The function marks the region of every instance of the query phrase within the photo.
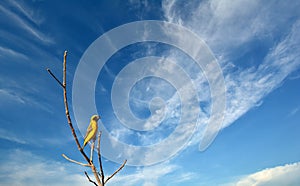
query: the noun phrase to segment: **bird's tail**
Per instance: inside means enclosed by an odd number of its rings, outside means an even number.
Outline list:
[[[87,145],[88,141],[84,141],[83,146],[83,148]]]

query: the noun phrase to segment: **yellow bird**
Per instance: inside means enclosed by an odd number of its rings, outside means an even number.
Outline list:
[[[88,142],[92,139],[94,140],[96,139],[96,135],[98,130],[98,125],[97,123],[100,118],[101,117],[97,115],[93,115],[90,120],[90,123],[87,129],[87,130],[86,134],[84,138],[84,142],[83,147],[85,147]]]

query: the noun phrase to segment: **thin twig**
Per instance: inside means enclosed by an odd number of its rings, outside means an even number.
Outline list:
[[[86,171],[84,171],[85,174],[89,182],[93,183],[95,186],[98,186],[97,183],[92,180],[91,180]]]
[[[93,140],[91,146],[90,158],[90,162],[93,162],[93,155],[95,143],[95,140]]]
[[[105,180],[104,184],[105,184],[115,175],[124,167],[127,161],[126,159],[121,166],[110,176]]]
[[[103,185],[105,184],[104,179],[104,172],[102,164],[102,161],[100,149],[101,133],[102,135],[101,130],[98,134],[98,141],[97,150],[99,165],[101,173],[101,180]]]
[[[53,74],[49,68],[46,69],[51,76],[62,86],[63,89],[64,87],[63,85],[58,78]]]
[[[67,94],[66,85],[66,63],[67,51],[64,52],[63,70],[63,85],[64,95],[64,99],[65,111],[68,122],[69,125],[72,131],[72,133],[74,137],[75,141],[80,152],[82,152],[83,155],[88,162],[89,160],[89,159],[85,153],[84,153],[82,148],[80,144],[74,129],[70,116],[68,106]]]
[[[72,159],[71,159],[64,154],[61,155],[67,160],[73,163],[74,163],[78,164],[82,166],[91,167],[91,165],[90,164],[86,164],[76,161]]]

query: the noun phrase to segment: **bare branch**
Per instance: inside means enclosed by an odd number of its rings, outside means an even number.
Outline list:
[[[98,134],[98,140],[97,151],[99,164],[101,175],[101,180],[103,185],[105,184],[104,179],[104,172],[102,164],[102,161],[100,149],[101,133],[102,135],[101,130]]]
[[[47,70],[54,79],[61,85],[63,89],[63,94],[65,110],[66,117],[70,128],[78,149],[88,163],[88,164],[91,168],[98,184],[98,185],[102,186],[102,184],[97,173],[96,167],[94,166],[93,162],[91,162],[89,158],[85,153],[82,148],[77,137],[75,130],[73,126],[69,112],[67,96],[66,81],[66,63],[67,51],[64,52],[63,67],[63,81],[62,86],[61,84],[61,83],[52,72],[48,68]],[[71,161],[75,163],[76,161]],[[81,164],[82,163],[78,162],[77,163]],[[69,162],[71,160],[70,158]]]
[[[95,186],[98,186],[97,183],[92,180],[91,180],[86,171],[84,171],[85,174],[89,182],[93,183]]]
[[[77,145],[78,149],[84,157],[88,163],[89,162],[90,162],[88,156],[87,156],[83,150],[83,149],[80,144],[74,129],[70,116],[69,112],[67,96],[66,83],[66,63],[67,51],[64,52],[63,70],[63,86],[64,98],[65,112],[68,122],[70,129],[71,127],[72,134]]]
[[[53,74],[49,68],[46,69],[51,76],[62,86],[63,89],[64,87],[63,85],[58,78]]]
[[[83,149],[80,144],[74,129],[70,116],[68,106],[67,96],[66,83],[66,63],[67,51],[64,52],[63,70],[63,84],[64,96],[64,100],[66,115],[68,122],[68,123],[70,127],[75,141],[79,150],[86,160],[91,166],[91,168],[93,172],[98,184],[101,185],[102,185],[98,175],[95,167],[83,150]]]
[[[67,160],[73,163],[75,163],[82,166],[90,167],[92,171],[97,182],[91,180],[87,173],[88,172],[84,172],[86,176],[90,182],[97,186],[103,186],[114,176],[124,167],[127,161],[126,159],[123,164],[110,176],[105,180],[104,178],[104,174],[100,149],[100,144],[101,132],[99,132],[98,137],[98,145],[97,147],[99,164],[100,168],[100,174],[97,170],[93,162],[93,154],[95,142],[95,138],[94,140],[91,149],[91,153],[90,158],[88,157],[84,151],[82,146],[80,144],[74,128],[71,119],[68,106],[66,82],[66,65],[67,51],[64,52],[63,67],[63,82],[62,82],[53,74],[49,68],[47,68],[48,73],[56,80],[63,89],[63,94],[65,110],[65,114],[70,128],[78,149],[83,156],[84,158],[87,162],[87,164],[82,163],[69,158],[64,154],[61,155]]]
[[[114,176],[124,167],[127,161],[126,159],[121,166],[110,176],[105,180],[104,184],[105,184]]]
[[[95,140],[93,140],[91,146],[90,158],[90,162],[93,162],[93,155],[95,143]]]
[[[91,165],[90,164],[86,164],[76,161],[72,159],[71,159],[64,154],[61,155],[67,160],[73,163],[74,163],[78,164],[82,166],[91,167]]]

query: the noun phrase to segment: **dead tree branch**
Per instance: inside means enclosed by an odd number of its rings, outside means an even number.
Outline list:
[[[121,166],[110,176],[105,180],[104,184],[105,184],[114,176],[124,167],[127,161],[126,159]]]
[[[97,183],[92,180],[91,180],[86,171],[84,171],[85,174],[89,182],[93,183],[95,186],[98,186]]]
[[[100,146],[101,132],[99,132],[98,135],[98,140],[97,151],[99,164],[100,170],[101,179],[102,183],[106,183],[104,181],[104,173],[102,163],[101,153],[100,150]]]
[[[71,159],[64,154],[61,155],[67,160],[73,163],[75,163],[82,166],[91,167],[91,165],[89,164],[85,164],[72,159]]]
[[[95,144],[95,140],[92,140],[91,148],[90,157],[90,161],[93,162],[93,155]]]
[[[102,158],[100,149],[101,145],[100,140],[101,142],[101,133],[102,135],[101,130],[98,134],[98,140],[97,151],[99,164],[100,170],[100,177],[103,184],[103,185],[105,184],[114,176],[124,167],[127,161],[126,159],[121,166],[110,176],[105,180],[104,172],[102,164]]]
[[[103,169],[102,164],[100,149],[100,139],[101,133],[99,133],[97,151],[98,149],[98,156],[101,174],[99,175],[97,169],[96,168],[93,162],[93,157],[94,145],[95,141],[94,140],[91,149],[91,153],[90,158],[87,156],[79,142],[79,141],[72,123],[69,111],[69,108],[67,96],[66,72],[66,63],[67,51],[64,52],[63,65],[63,80],[62,84],[61,81],[53,74],[49,68],[47,68],[48,73],[52,76],[63,89],[63,94],[65,110],[65,114],[70,128],[75,141],[78,149],[84,158],[86,160],[87,164],[82,163],[69,158],[64,154],[61,155],[67,160],[73,163],[75,163],[82,166],[90,167],[93,173],[96,180],[96,182],[90,179],[90,178],[87,173],[88,172],[84,172],[86,176],[90,182],[97,186],[104,186],[108,180],[109,180],[122,169],[125,165],[127,161],[126,159],[123,164],[110,176],[104,181],[104,173]],[[99,176],[101,177],[101,181],[99,177]]]
[[[51,76],[63,87],[61,88],[64,88],[63,84],[59,81],[61,80],[58,80],[56,76],[53,74],[49,68],[46,69]]]
[[[65,110],[66,117],[70,128],[78,149],[90,166],[93,172],[99,186],[103,186],[105,184],[102,184],[100,180],[95,167],[93,163],[94,162],[91,162],[89,158],[85,153],[83,150],[83,149],[80,144],[74,128],[73,126],[69,112],[68,100],[67,98],[66,79],[66,63],[67,51],[64,52],[63,65],[63,81],[62,85],[61,83],[55,75],[48,69],[47,70],[52,77],[61,85],[63,89],[63,93]]]

